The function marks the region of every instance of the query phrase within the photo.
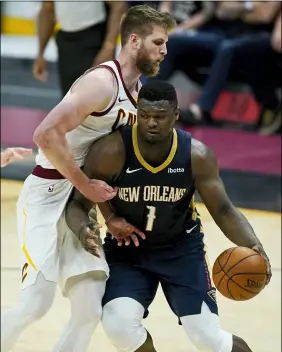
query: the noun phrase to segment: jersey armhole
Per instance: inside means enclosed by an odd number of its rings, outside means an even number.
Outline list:
[[[195,188],[195,178],[192,167],[192,137],[191,133],[187,132],[187,136],[189,140],[190,148],[190,153],[188,169],[190,170],[191,179],[193,183],[193,187]]]
[[[114,84],[114,93],[110,102],[106,108],[102,111],[93,112],[89,115],[94,116],[102,116],[107,114],[112,108],[115,104],[118,96],[119,91],[119,87],[118,80],[117,76],[115,72],[110,66],[106,65],[99,65],[99,66],[92,68],[89,69],[76,80],[72,85],[69,90],[71,93],[71,91],[78,81],[84,76],[90,72],[94,71],[96,69],[100,68],[104,68],[108,70],[112,73]]]
[[[104,68],[108,70],[112,73],[114,85],[114,93],[110,102],[106,108],[104,110],[100,111],[95,111],[90,114],[92,116],[103,116],[110,112],[111,108],[112,109],[116,102],[118,96],[119,90],[119,85],[117,76],[115,72],[110,66],[104,65],[100,65],[95,68],[95,69],[102,68]]]

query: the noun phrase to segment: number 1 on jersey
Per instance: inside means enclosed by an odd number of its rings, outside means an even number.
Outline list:
[[[147,206],[148,212],[147,218],[146,231],[152,231],[154,223],[156,217],[155,213],[156,215],[156,207],[152,206]]]

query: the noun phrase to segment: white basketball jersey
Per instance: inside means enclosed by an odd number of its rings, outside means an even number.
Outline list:
[[[128,124],[133,125],[136,121],[137,107],[137,103],[128,90],[123,80],[120,66],[118,61],[115,60],[106,62],[96,67],[97,68],[103,67],[111,71],[115,77],[116,83],[116,88],[112,100],[107,108],[101,112],[94,112],[85,119],[83,123],[73,130],[67,133],[66,137],[69,148],[73,155],[75,160],[79,166],[83,165],[85,157],[93,141],[111,132],[124,125]],[[39,150],[36,159],[36,164],[40,165],[44,168],[53,169],[53,165],[48,160],[40,149]],[[138,81],[138,92],[141,85]]]

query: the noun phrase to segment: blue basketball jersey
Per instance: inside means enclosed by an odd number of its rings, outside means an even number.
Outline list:
[[[146,234],[146,240],[141,242],[147,246],[157,246],[171,244],[185,237],[186,238],[202,231],[200,219],[195,206],[194,197],[195,188],[191,165],[191,135],[183,130],[173,129],[173,139],[170,151],[166,159],[161,165],[155,166],[149,165],[144,159],[141,154],[138,146],[137,133],[137,125],[134,126],[127,126],[120,129],[121,134],[125,145],[126,153],[125,163],[122,171],[115,181],[113,185],[119,188],[117,196],[111,202],[116,214],[124,218],[141,230]]]

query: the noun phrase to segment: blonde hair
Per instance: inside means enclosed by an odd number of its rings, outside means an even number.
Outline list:
[[[122,17],[120,30],[121,38],[121,43],[123,47],[126,44],[131,34],[135,33],[139,35],[144,38],[152,33],[154,25],[160,26],[167,30],[167,31],[171,31],[175,26],[175,22],[168,12],[161,12],[147,5],[132,6],[125,15]]]

